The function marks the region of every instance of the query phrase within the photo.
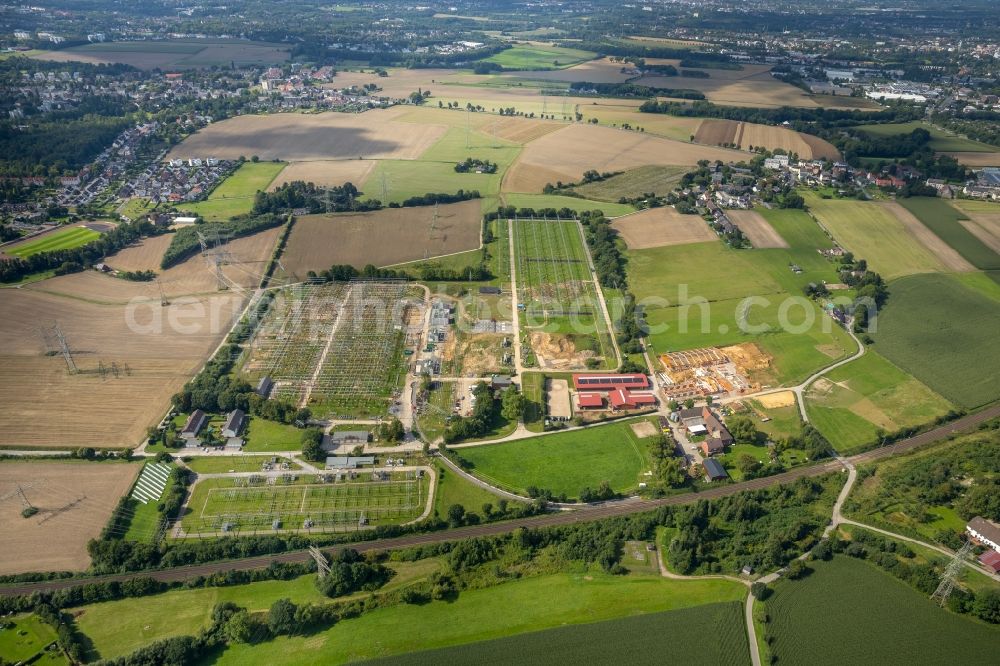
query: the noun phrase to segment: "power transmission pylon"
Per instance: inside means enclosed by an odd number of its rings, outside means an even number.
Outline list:
[[[383,206],[388,204],[389,191],[388,180],[387,174],[383,171],[381,174],[380,183],[381,181],[381,192]]]
[[[166,297],[163,289],[162,285],[158,279],[153,282],[155,282],[159,292],[161,303],[161,307],[165,307],[169,305],[169,302]]]
[[[322,579],[330,573],[331,569],[328,561],[326,557],[318,547],[314,546],[310,546],[309,551],[317,565],[317,574],[319,579]]]
[[[58,324],[55,324],[53,329],[61,352],[68,366],[70,374],[76,374],[78,370],[74,360],[65,336]]]
[[[24,492],[24,488],[30,488],[34,485],[34,481],[26,484],[18,484],[16,489],[0,497],[0,502],[4,501],[13,497],[19,497],[24,508],[34,508],[33,506],[27,498]]]
[[[940,583],[930,598],[936,601],[943,607],[946,603],[948,598],[952,592],[966,560],[972,551],[973,545],[971,541],[967,541],[951,560],[942,575]]]
[[[471,108],[467,105],[466,132],[465,140],[466,145],[466,149],[470,149],[470,140],[471,118]]]

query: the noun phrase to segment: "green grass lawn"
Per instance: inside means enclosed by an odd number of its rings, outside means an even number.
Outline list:
[[[798,434],[801,430],[802,425],[798,407],[794,406],[771,408],[766,408],[757,400],[750,400],[749,403],[759,412],[768,416],[770,420],[764,422],[759,413],[750,412],[750,416],[759,431],[763,432],[772,438],[778,438],[787,437]]]
[[[25,243],[6,248],[4,252],[9,255],[21,258],[25,258],[40,253],[72,249],[82,246],[99,238],[101,233],[82,226],[73,226],[61,229]]]
[[[252,417],[245,436],[246,446],[243,448],[247,451],[259,452],[264,451],[300,451],[303,445],[301,441],[303,430],[290,425],[279,423],[256,417]]]
[[[263,462],[272,460],[273,456],[256,455],[257,456],[206,456],[192,457],[184,463],[195,473],[203,474],[226,473],[231,471],[238,472],[261,472]],[[289,462],[291,470],[298,470],[302,468],[296,463],[286,458],[278,457],[277,463]]]
[[[545,407],[545,393],[544,389],[546,378],[545,373],[535,372],[529,372],[522,375],[521,379],[523,392],[527,402],[524,417],[525,427],[534,432],[542,432],[544,428]]]
[[[688,169],[683,167],[649,165],[629,170],[602,181],[590,183],[573,188],[575,192],[586,198],[599,201],[618,202],[621,197],[631,198],[638,197],[651,192],[662,196],[672,190],[681,177]]]
[[[158,509],[158,502],[148,502],[144,504],[133,499],[129,499],[132,513],[129,523],[128,530],[125,535],[126,540],[135,541],[143,543],[152,543],[156,539],[161,515]]]
[[[555,663],[623,663],[632,664],[677,663],[746,664],[749,649],[746,632],[743,628],[743,608],[740,602],[733,601],[575,626],[561,627],[515,636],[380,659],[374,663],[387,666],[437,666],[441,664],[471,664],[506,663],[545,666]],[[688,639],[691,635],[712,634],[712,640],[702,643]]]
[[[428,400],[428,405],[417,418],[418,428],[425,441],[432,443],[437,441],[444,433],[447,426],[446,419],[453,413],[454,391],[454,384],[449,382],[435,382],[430,389]]]
[[[873,334],[878,352],[945,398],[965,408],[972,408],[1000,399],[1000,384],[995,380],[1000,374],[1000,355],[992,352],[1000,325],[1000,303],[966,287],[959,281],[944,275],[919,275],[897,280],[890,284],[891,297],[878,316],[877,329]]]
[[[931,135],[930,149],[941,152],[993,152],[998,151],[996,147],[958,136],[921,121],[912,121],[905,123],[875,124],[858,126],[856,129],[874,137],[882,138],[907,134],[918,128],[926,129]]]
[[[945,267],[891,213],[876,203],[844,199],[823,199],[811,193],[805,193],[809,208],[838,241],[857,258],[865,258],[870,268],[879,273],[887,280],[915,273],[943,271]]]
[[[487,503],[491,504],[496,507],[500,497],[468,481],[440,462],[435,462],[438,479],[434,503],[434,509],[441,517],[446,517],[448,508],[456,504],[462,505],[468,512],[472,512],[482,515],[482,506]]]
[[[938,236],[979,270],[1000,270],[1000,256],[960,224],[959,220],[969,219],[955,208],[940,198],[915,197],[899,199],[899,203],[919,219]]]
[[[943,609],[922,594],[865,562],[839,556],[830,561],[813,563],[814,573],[800,581],[781,581],[765,604],[771,620],[766,630],[773,639],[771,650],[780,663],[809,663],[817,666],[856,663],[879,664],[994,664],[1000,649],[1000,628],[986,625]]]
[[[149,199],[138,197],[133,197],[127,201],[118,209],[118,213],[134,221],[150,211],[154,207],[151,203]]]
[[[595,489],[604,481],[608,481],[616,492],[627,492],[636,488],[641,473],[649,469],[648,446],[633,433],[629,422],[623,422],[492,445],[455,449],[461,456],[473,465],[473,473],[499,487],[511,489],[523,494],[528,486],[550,490],[557,496],[564,493],[569,497],[577,497],[584,487]]]
[[[202,628],[210,625],[212,608],[217,603],[230,601],[253,612],[266,611],[274,601],[287,597],[297,604],[330,601],[315,588],[315,575],[307,575],[288,581],[267,581],[233,586],[171,591],[161,594],[88,605],[75,610],[78,628],[90,639],[101,658],[108,659],[123,655],[151,642],[174,636],[194,635]],[[389,562],[389,566],[398,573],[382,590],[386,591],[399,588],[426,578],[441,566],[437,558],[412,562]],[[363,597],[366,592],[351,597]]]
[[[514,206],[518,208],[530,208],[534,209],[551,208],[559,209],[567,208],[576,212],[597,210],[601,210],[606,217],[618,217],[635,211],[634,207],[624,204],[604,202],[557,195],[513,193],[505,193],[502,197],[507,206]]]
[[[500,65],[506,69],[517,70],[545,70],[565,68],[597,57],[595,53],[576,49],[550,46],[524,45],[517,45],[485,59],[486,62],[492,62]]]
[[[332,628],[314,636],[282,638],[263,644],[231,647],[211,664],[343,663],[499,638],[567,625],[575,625],[657,612],[742,600],[746,593],[742,585],[723,580],[673,581],[654,576],[612,576],[597,572],[589,574],[558,574],[535,577],[503,584],[496,587],[462,592],[454,602],[433,602],[424,606],[402,605],[377,610],[356,619],[342,621]]]
[[[284,168],[287,164],[283,162],[246,162],[214,189],[205,201],[179,205],[184,211],[196,214],[209,221],[224,221],[238,215],[249,213],[252,209],[256,192],[265,190]]]
[[[864,356],[834,370],[811,385],[806,397],[807,410],[813,422],[840,453],[849,453],[876,441],[878,427],[889,433],[905,427],[923,425],[948,412],[952,407],[946,400],[881,356],[871,348]]]
[[[59,650],[42,653],[45,647],[56,641],[57,637],[54,629],[34,615],[21,615],[3,619],[0,623],[7,622],[13,625],[8,628],[0,628],[0,655],[6,662],[15,663],[27,663],[48,665],[63,664],[69,663]],[[40,653],[44,654],[37,659],[31,659]]]

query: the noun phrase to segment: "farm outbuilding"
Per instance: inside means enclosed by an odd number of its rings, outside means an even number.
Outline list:
[[[333,451],[344,445],[349,446],[363,445],[369,441],[370,433],[366,430],[351,430],[347,431],[336,431],[324,436],[322,445],[323,451]]]
[[[656,397],[650,394],[634,394],[626,388],[620,387],[609,392],[609,399],[613,410],[626,410],[654,406],[656,405]]]
[[[239,409],[236,409],[229,413],[222,429],[222,436],[230,439],[239,437],[241,433],[246,425],[247,419],[246,413]]]
[[[604,399],[600,393],[577,393],[577,410],[585,410],[604,409]]]
[[[360,466],[373,465],[375,460],[373,456],[348,457],[344,456],[334,456],[326,458],[325,465],[326,469],[355,469]]]
[[[624,374],[611,373],[607,374],[573,374],[574,388],[579,391],[611,391],[618,388],[625,388],[631,390],[648,390],[651,384],[649,379],[645,374],[637,373]]]
[[[703,461],[702,463],[706,473],[706,479],[710,481],[715,481],[727,479],[729,476],[722,464],[716,460],[710,458]]]
[[[196,438],[207,422],[207,416],[201,409],[196,409],[189,417],[184,427],[181,432],[181,437],[187,439],[192,439]]]

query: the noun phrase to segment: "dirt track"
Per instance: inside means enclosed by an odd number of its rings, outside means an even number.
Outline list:
[[[332,553],[347,547],[362,551],[388,550],[512,532],[520,528],[539,528],[572,524],[649,511],[661,507],[687,504],[703,499],[713,499],[793,481],[802,478],[814,477],[844,469],[840,462],[832,460],[822,464],[793,470],[779,475],[728,485],[716,486],[700,492],[691,492],[656,500],[629,500],[589,506],[575,511],[556,513],[523,519],[388,539],[380,539],[324,549]],[[162,581],[179,581],[231,570],[250,570],[267,567],[272,561],[287,562],[304,562],[312,558],[307,551],[294,551],[284,553],[162,570],[77,579],[18,584],[0,587],[0,597],[61,589],[99,581],[123,581],[138,577],[148,577]],[[1000,416],[1000,404],[889,446],[853,456],[846,460],[856,465],[871,462],[905,452],[945,438],[956,432],[967,431],[988,420]]]

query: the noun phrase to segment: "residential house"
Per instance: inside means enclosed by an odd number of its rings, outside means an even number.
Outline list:
[[[1000,553],[1000,526],[977,515],[967,523],[966,531],[973,540],[988,548]]]
[[[241,409],[235,409],[229,413],[221,431],[222,436],[226,438],[234,438],[239,437],[247,422],[247,416]]]

